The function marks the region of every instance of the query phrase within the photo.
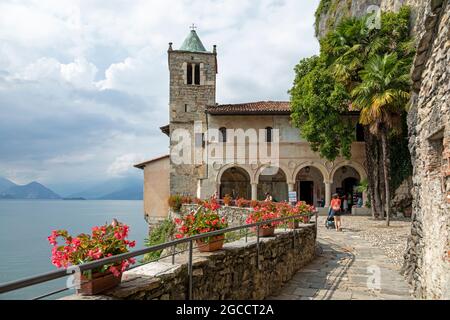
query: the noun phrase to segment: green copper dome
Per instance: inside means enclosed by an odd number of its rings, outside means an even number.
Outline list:
[[[200,39],[195,31],[196,30],[191,30],[188,36],[184,41],[181,46],[179,50],[194,52],[207,52]]]

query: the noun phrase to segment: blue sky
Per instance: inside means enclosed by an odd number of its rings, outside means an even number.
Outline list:
[[[159,127],[168,123],[168,77],[167,54],[168,42],[173,42],[175,49],[179,47],[186,36],[192,23],[197,25],[197,31],[207,50],[212,50],[213,43],[217,45],[219,70],[217,81],[217,103],[228,103],[264,100],[288,100],[287,92],[294,77],[293,68],[300,59],[318,53],[318,44],[314,36],[314,12],[320,0],[257,0],[152,1],[148,0],[119,1],[81,0],[76,1],[56,0],[16,1],[0,0],[0,175],[21,184],[37,180],[65,194],[110,178],[141,174],[132,164],[168,152],[168,138],[159,131]]]

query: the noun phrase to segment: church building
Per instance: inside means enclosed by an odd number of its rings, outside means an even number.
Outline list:
[[[206,50],[195,30],[191,31],[178,50],[172,48],[169,42],[168,59],[170,79],[169,114],[170,123],[160,128],[162,132],[170,137],[169,154],[134,165],[144,171],[144,210],[147,221],[155,221],[168,217],[168,197],[173,194],[188,195],[192,197],[207,198],[216,193],[221,199],[226,194],[247,199],[264,200],[266,192],[270,193],[275,201],[288,201],[288,194],[295,193],[298,200],[303,200],[319,208],[329,204],[333,192],[354,196],[354,186],[366,177],[365,161],[366,157],[363,135],[357,124],[359,113],[352,112],[342,115],[352,121],[357,127],[355,141],[352,146],[350,160],[339,158],[332,162],[320,157],[318,153],[312,151],[308,142],[301,137],[301,132],[291,124],[289,101],[266,101],[246,102],[235,104],[221,104],[216,101],[216,79],[218,72],[218,63],[216,45],[210,51]],[[273,170],[273,162],[250,161],[249,151],[251,142],[245,136],[251,130],[261,133],[258,138],[263,139],[266,145],[277,144],[276,170]],[[223,161],[226,153],[225,148],[230,145],[234,150],[236,143],[233,132],[245,133],[241,143],[246,151],[233,158]],[[174,154],[179,151],[180,131],[184,138],[190,139],[192,148],[183,151],[184,162],[174,158]],[[206,133],[215,129],[219,134],[217,139],[206,139]],[[223,152],[211,153],[212,148],[216,151],[223,148]]]

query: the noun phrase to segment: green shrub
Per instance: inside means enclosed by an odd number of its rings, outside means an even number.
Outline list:
[[[180,211],[183,201],[183,197],[177,194],[173,195],[170,195],[168,199],[168,204],[170,208],[177,212]]]
[[[149,234],[149,238],[145,239],[145,246],[149,247],[160,244],[170,241],[174,233],[175,233],[176,227],[175,223],[170,219],[166,219],[152,229]],[[161,256],[162,250],[157,250],[159,251],[154,251],[146,254],[143,259],[143,262],[149,262],[158,258]]]

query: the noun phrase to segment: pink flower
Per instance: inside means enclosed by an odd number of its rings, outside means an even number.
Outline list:
[[[135,247],[136,243],[135,241],[131,241],[127,244],[131,247]]]
[[[117,267],[113,266],[112,265],[109,269],[110,272],[113,273],[114,276],[118,277],[122,274],[121,273]]]

